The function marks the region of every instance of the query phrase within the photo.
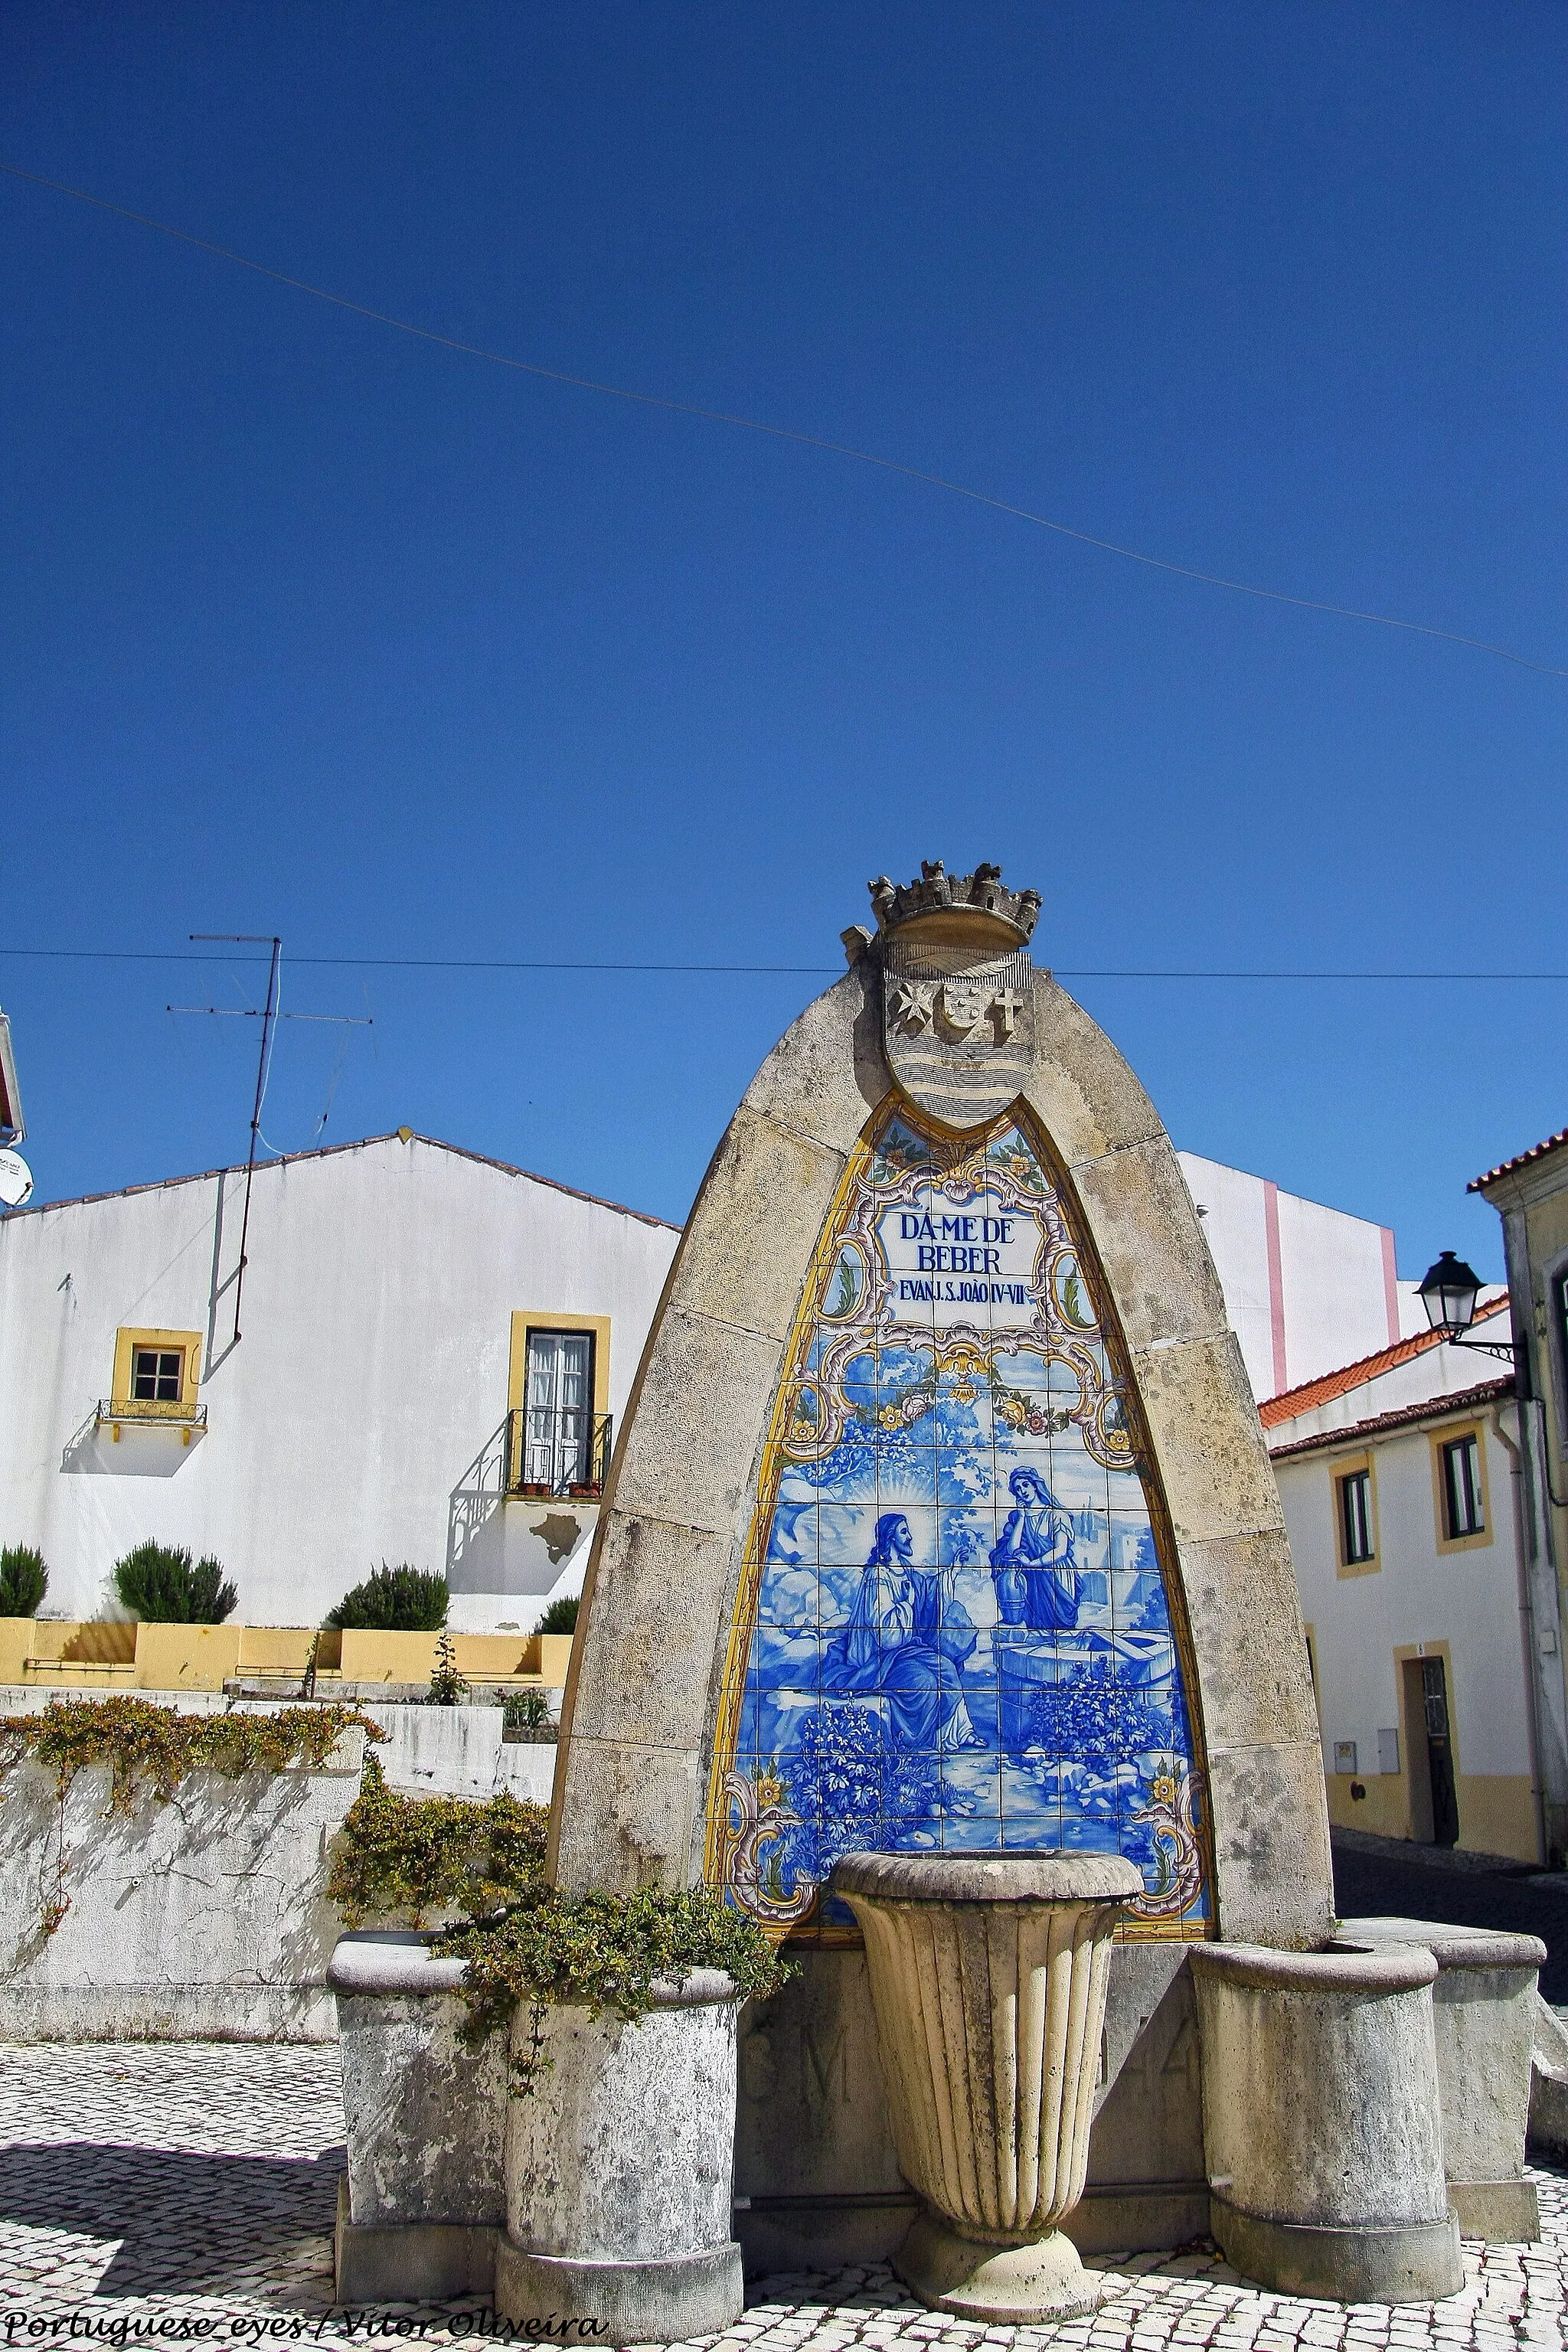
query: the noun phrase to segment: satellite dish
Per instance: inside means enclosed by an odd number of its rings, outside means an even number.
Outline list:
[[[34,1181],[32,1172],[25,1160],[14,1150],[0,1149],[0,1204],[6,1208],[19,1207],[26,1202],[32,1192]]]

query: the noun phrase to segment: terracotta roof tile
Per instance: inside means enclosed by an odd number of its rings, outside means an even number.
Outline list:
[[[1259,1418],[1266,1430],[1337,1398],[1443,1344],[1445,1334],[1434,1329],[1409,1336],[1373,1354],[1268,1399],[1259,1407]],[[1475,1318],[1477,1323],[1489,1318],[1509,1307],[1507,1294],[1477,1308]]]
[[[1495,1181],[1529,1164],[1568,1141],[1568,1128],[1564,1128],[1522,1152],[1491,1169],[1468,1184],[1467,1191],[1472,1192],[1482,1191]]]
[[[1514,1393],[1515,1384],[1511,1376],[1504,1375],[1465,1391],[1455,1392],[1305,1437],[1290,1444],[1270,1448],[1270,1459],[1279,1461],[1318,1449],[1356,1441],[1405,1425],[1466,1412]]]

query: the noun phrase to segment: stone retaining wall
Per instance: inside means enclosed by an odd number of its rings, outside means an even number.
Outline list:
[[[11,1773],[0,1808],[0,2037],[16,2042],[116,2038],[326,2041],[335,2036],[333,2004],[323,1979],[341,1921],[324,1894],[330,1843],[358,1790],[363,1735],[347,1736],[324,1769],[249,1773],[237,1782],[207,1770],[190,1773],[165,1804],[145,1794],[128,1815],[109,1814],[110,1770],[100,1766],[79,1772],[62,1809],[50,1771],[28,1763]],[[58,1891],[70,1905],[52,1936],[45,1933],[45,1910]]]
[[[9,1775],[0,1794],[0,2040],[20,2042],[118,2038],[332,2041],[338,2025],[324,1971],[343,1922],[325,1895],[331,1843],[359,1789],[364,1737],[350,1732],[322,1769],[250,1773],[237,1782],[207,1770],[190,1774],[163,1805],[145,1794],[128,1816],[109,1815],[109,1769],[80,1771],[61,1811],[51,1772],[28,1763]],[[556,1749],[552,1745],[503,1743],[499,1707],[376,1706],[372,1715],[391,1735],[376,1750],[390,1785],[415,1795],[452,1794],[481,1800],[500,1790],[548,1803]],[[55,1695],[0,1686],[0,1713],[36,1713]],[[183,1712],[220,1712],[224,1700],[194,1694],[167,1698]],[[58,1890],[69,1906],[53,1935],[44,1934],[45,1910]]]

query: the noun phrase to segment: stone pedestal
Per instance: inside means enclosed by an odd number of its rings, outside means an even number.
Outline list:
[[[654,2005],[638,2024],[564,2006],[545,2011],[532,2085],[510,2099],[506,2145],[506,2230],[496,2249],[494,2299],[498,2312],[525,2333],[605,2346],[664,2343],[718,2334],[741,2315],[743,2301],[741,2247],[731,2237],[736,2088],[737,1991],[729,1978],[713,1971],[693,1971],[678,1985],[656,1986]],[[521,2010],[512,2028],[514,2053],[531,2063],[532,2020]]]
[[[1541,2237],[1538,2195],[1523,2171],[1531,2089],[1538,1973],[1546,1958],[1545,1945],[1532,1936],[1380,1916],[1342,1920],[1338,1942],[1382,1948],[1396,1944],[1428,1949],[1439,1968],[1433,2000],[1445,2162],[1450,2199],[1463,2235],[1502,2242],[1531,2242]]]
[[[893,2259],[898,2272],[929,2305],[971,2318],[1016,2323],[1079,2315],[1096,2307],[1107,2290],[1057,2225],[1082,2194],[1105,2010],[1111,1932],[1123,1904],[1142,1888],[1139,1872],[1121,1857],[1025,1853],[987,1856],[853,1855],[837,1864],[833,1887],[851,1904],[863,1928],[899,2163],[923,2202]]]
[[[1202,2035],[1205,2145],[1213,2233],[1237,2269],[1275,2291],[1353,2302],[1420,2302],[1457,2293],[1464,2278],[1458,2233],[1446,2183],[1432,1990],[1438,1967],[1430,1951],[1404,1946],[1305,1953],[1208,1943],[1191,1951]]]
[[[372,1931],[343,1936],[332,1954],[327,1978],[337,1997],[349,2167],[340,2194],[335,2248],[338,2300],[347,2304],[436,2299],[489,2289],[495,2239],[504,2218],[503,2150],[506,2100],[506,2052],[500,2036],[473,2051],[458,2039],[468,2013],[460,1996],[465,1963],[455,1958],[433,1957],[419,1934]]]

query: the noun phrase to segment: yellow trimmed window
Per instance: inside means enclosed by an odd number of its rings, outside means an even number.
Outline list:
[[[601,1492],[607,1466],[611,1432],[608,1413],[610,1318],[542,1312],[512,1314],[509,1392],[508,1492],[532,1499],[559,1495],[591,1499]]]
[[[1342,1463],[1333,1478],[1333,1490],[1338,1574],[1342,1578],[1373,1572],[1379,1567],[1375,1485],[1370,1454],[1358,1459]]]
[[[1430,1433],[1438,1549],[1441,1553],[1483,1547],[1491,1543],[1484,1444],[1481,1427],[1478,1424],[1462,1428],[1450,1427]]]
[[[123,1423],[168,1422],[183,1426],[188,1442],[189,1429],[199,1422],[202,1410],[198,1402],[201,1338],[197,1332],[165,1329],[121,1328],[117,1333],[111,1393],[99,1407],[99,1420],[111,1423],[117,1443]]]

